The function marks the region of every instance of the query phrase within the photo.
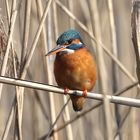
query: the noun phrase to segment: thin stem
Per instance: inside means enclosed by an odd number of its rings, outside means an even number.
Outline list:
[[[27,60],[23,68],[22,74],[21,75],[21,79],[22,79],[26,76],[27,70],[31,61],[33,54],[37,44],[39,38],[44,24],[45,20],[49,10],[50,6],[52,2],[52,0],[49,0],[46,6],[42,17],[41,20],[39,27],[38,26],[37,33],[36,34],[32,45],[27,56],[26,55],[26,60]]]
[[[1,76],[4,76],[6,71],[6,68],[8,60],[9,53],[11,46],[12,37],[14,29],[14,27],[17,15],[16,2],[17,4],[16,0],[13,0],[13,2],[12,7],[13,5],[12,10],[12,15],[10,23],[9,31],[10,31],[8,39],[8,41],[5,54],[3,61],[1,72]],[[0,98],[1,100],[2,88],[3,88],[3,84],[0,84]]]
[[[20,86],[25,87],[37,89],[39,90],[50,91],[53,93],[55,93],[64,94],[64,90],[61,88],[55,86],[42,84],[43,83],[32,82],[24,80],[20,80],[12,78],[4,77],[0,76],[0,82],[3,83],[7,84]],[[111,103],[115,103],[128,106],[135,107],[140,107],[140,100],[138,99],[131,98],[125,97],[120,97],[108,95],[106,95],[106,99],[107,98],[109,99]],[[86,97],[88,98],[102,101],[104,97],[102,94],[87,92],[87,96]],[[83,96],[83,91],[75,90],[77,91],[73,90],[69,90],[69,95],[72,95],[70,94],[77,96]]]
[[[27,47],[29,36],[30,21],[31,7],[31,0],[26,0],[25,5],[26,10],[25,8],[25,14],[24,27],[24,31],[23,44],[21,58],[21,64],[24,65],[25,64],[22,64],[24,61],[25,57],[27,53]]]
[[[45,138],[45,140],[49,139],[50,135],[52,135],[53,131],[54,128],[58,120],[62,114],[64,110],[68,104],[70,100],[70,97],[65,104],[64,104],[56,118],[55,122],[53,123],[48,132],[47,135],[43,136],[40,140],[44,140]]]

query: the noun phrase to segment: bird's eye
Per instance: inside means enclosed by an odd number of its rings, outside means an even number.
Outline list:
[[[70,43],[66,42],[62,45],[70,45],[68,44]]]
[[[72,43],[72,40],[69,40],[65,42],[64,45],[68,45]]]
[[[68,43],[71,44],[72,42],[72,40],[68,40]]]

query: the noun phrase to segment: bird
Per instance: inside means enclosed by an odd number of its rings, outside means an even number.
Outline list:
[[[54,62],[54,73],[55,79],[59,87],[66,89],[63,91],[68,91],[68,89],[75,90],[81,90],[83,91],[83,95],[86,95],[87,91],[91,91],[94,86],[95,86],[96,78],[96,66],[95,61],[93,57],[87,48],[87,47],[84,43],[82,38],[80,34],[77,30],[73,29],[69,29],[61,34],[58,38],[56,42],[56,47],[49,51],[46,55],[47,56],[51,55],[56,54],[56,56]],[[81,111],[83,108],[85,102],[85,98],[84,96],[80,96],[70,95],[74,111]]]

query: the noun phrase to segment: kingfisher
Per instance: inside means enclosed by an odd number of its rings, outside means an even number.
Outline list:
[[[55,60],[54,63],[54,71],[55,79],[59,87],[64,88],[64,91],[69,91],[65,89],[80,90],[84,91],[83,92],[83,95],[85,95],[87,91],[91,91],[94,85],[95,85],[96,77],[96,67],[94,59],[84,43],[82,38],[79,32],[74,29],[68,29],[70,30],[66,31],[59,36],[57,42],[56,40],[57,47],[56,47],[47,53],[46,56],[48,56],[52,54],[56,54]],[[84,108],[83,107],[85,101],[85,97],[84,96],[80,96],[70,95],[74,111],[80,111]]]

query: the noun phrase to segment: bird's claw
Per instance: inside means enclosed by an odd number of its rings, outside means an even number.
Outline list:
[[[87,97],[87,90],[85,90],[87,89],[83,90],[83,94],[82,95],[83,97]]]
[[[66,86],[64,89],[64,93],[66,96],[69,92],[69,90]]]

